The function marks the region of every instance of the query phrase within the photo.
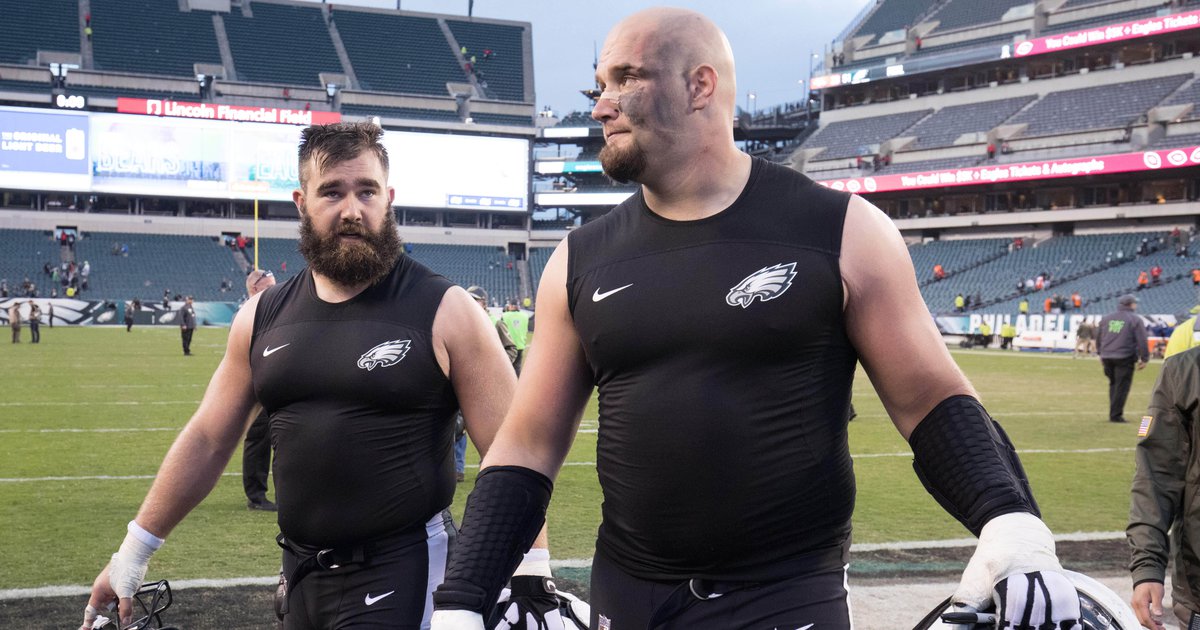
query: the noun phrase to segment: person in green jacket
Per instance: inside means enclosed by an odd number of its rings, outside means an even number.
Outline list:
[[[528,328],[530,316],[529,312],[520,310],[515,302],[510,301],[506,305],[505,310],[501,317],[507,326],[513,342],[517,349],[517,358],[513,363],[519,375],[528,342]]]
[[[1130,571],[1134,586],[1131,604],[1141,624],[1152,630],[1163,630],[1163,609],[1164,583],[1169,554],[1174,554],[1173,590],[1173,611],[1184,629],[1200,628],[1200,448],[1200,348],[1193,348],[1166,360],[1152,394],[1150,407],[1139,428],[1136,452],[1136,473],[1132,484],[1129,522],[1126,532],[1131,551]]]
[[[955,312],[964,312],[965,308],[965,300],[964,296],[959,292],[954,299],[954,308]]]

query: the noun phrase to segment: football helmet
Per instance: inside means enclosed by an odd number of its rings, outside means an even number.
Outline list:
[[[1132,609],[1113,591],[1086,575],[1064,570],[1065,574],[1075,587],[1079,595],[1081,616],[1080,623],[1084,630],[1141,630],[1142,627]],[[914,630],[992,630],[997,627],[992,611],[970,611],[953,606],[948,597],[915,626]]]
[[[172,603],[173,599],[168,581],[161,580],[157,582],[144,583],[139,591],[133,595],[132,600],[133,611],[132,616],[134,620],[128,625],[122,627],[116,617],[115,610],[111,613],[114,617],[98,616],[92,627],[95,630],[178,630],[176,626],[163,625],[162,613],[168,609]]]

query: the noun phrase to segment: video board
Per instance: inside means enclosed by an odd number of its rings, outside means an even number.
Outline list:
[[[201,198],[288,201],[299,184],[296,157],[302,127],[292,125],[99,113],[80,113],[0,107],[0,188]],[[396,189],[395,206],[521,212],[528,211],[529,185],[529,141],[524,139],[397,131],[385,131],[384,140],[391,162],[389,184]]]

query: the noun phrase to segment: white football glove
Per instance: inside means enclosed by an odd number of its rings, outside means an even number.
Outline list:
[[[983,527],[976,550],[966,568],[951,601],[979,610],[985,609],[990,600],[994,602],[998,616],[997,628],[1038,628],[1049,621],[1056,630],[1079,630],[1081,613],[1076,588],[1064,574],[1055,553],[1055,546],[1051,532],[1039,518],[1027,513],[1010,513],[993,518]]]
[[[163,540],[146,531],[134,521],[130,521],[127,530],[127,534],[118,551],[112,555],[109,570],[110,585],[119,598],[130,598],[140,590],[147,570],[150,557],[163,544]]]
[[[496,630],[507,630],[511,628],[549,628],[549,630],[562,630],[562,622],[557,613],[557,599],[552,613],[558,624],[546,626],[550,619],[538,626],[535,609],[530,607],[527,598],[522,597],[521,601],[526,603],[524,611],[514,599],[509,588],[504,588],[496,604],[502,606],[508,604],[502,617],[497,623]],[[465,610],[436,610],[431,618],[431,630],[485,630],[483,617],[479,613]],[[533,548],[527,553],[514,573],[514,578],[521,576],[551,577],[548,549]]]
[[[504,613],[493,630],[564,630],[563,621],[559,613],[557,596],[549,563],[550,555],[547,549],[532,548],[528,551],[512,577],[509,587],[503,590],[497,604],[504,608]]]
[[[431,630],[485,630],[482,616],[477,612],[465,610],[435,610],[431,618]]]

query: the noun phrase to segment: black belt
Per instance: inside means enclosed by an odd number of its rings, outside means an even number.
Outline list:
[[[653,630],[674,619],[699,602],[717,599],[727,594],[759,586],[762,582],[721,581],[696,578],[692,578],[681,583],[666,597],[652,613],[648,622],[648,630]]]
[[[355,545],[327,548],[313,547],[290,541],[281,533],[276,538],[277,544],[286,552],[298,559],[294,569],[288,574],[281,573],[281,586],[284,590],[284,595],[277,604],[277,613],[282,616],[287,613],[290,594],[305,577],[314,571],[323,570],[332,570],[344,567],[370,563],[372,557],[399,547],[426,540],[428,536],[425,523],[409,528],[388,536]]]

